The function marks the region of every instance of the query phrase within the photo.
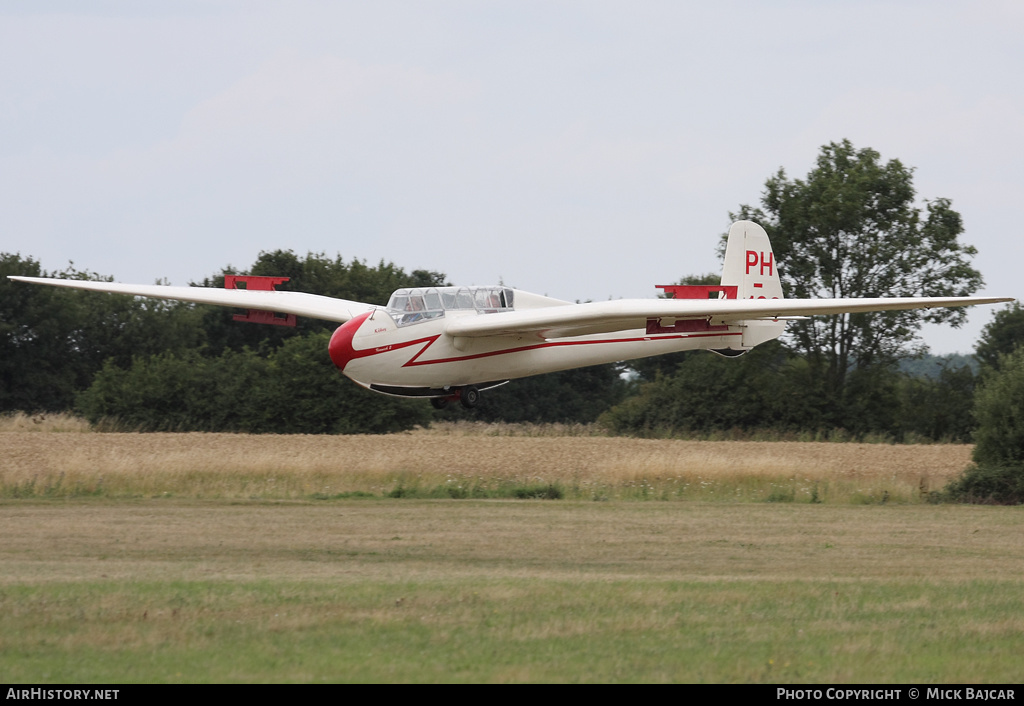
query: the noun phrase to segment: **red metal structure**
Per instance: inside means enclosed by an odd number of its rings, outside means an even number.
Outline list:
[[[276,291],[276,285],[289,281],[289,277],[239,275],[225,275],[225,289],[244,289],[250,291]],[[237,321],[295,327],[298,321],[295,314],[280,315],[272,311],[253,309],[248,309],[246,314],[235,314],[233,320]]]

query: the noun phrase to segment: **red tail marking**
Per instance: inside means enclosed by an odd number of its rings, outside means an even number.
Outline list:
[[[756,267],[758,263],[758,253],[755,251],[746,251],[746,274],[749,275],[751,267]]]
[[[760,275],[765,275],[765,268],[768,268],[768,276],[772,276],[773,270],[773,252],[767,252],[767,261],[765,258],[766,253],[755,251],[746,251],[746,274],[750,274],[751,268],[760,266]]]

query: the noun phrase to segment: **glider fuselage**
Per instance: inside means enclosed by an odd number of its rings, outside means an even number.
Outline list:
[[[710,326],[706,321],[688,322],[689,331],[663,326],[658,319],[650,319],[645,328],[587,335],[550,338],[534,333],[507,336],[463,337],[449,335],[444,329],[452,318],[463,316],[502,316],[498,313],[485,314],[472,311],[448,311],[444,317],[424,320],[402,326],[401,319],[383,308],[355,317],[337,329],[330,342],[330,355],[335,364],[348,377],[362,386],[390,394],[417,396],[434,396],[450,389],[473,384],[482,388],[512,379],[556,371],[693,349],[727,349],[738,342],[743,334],[738,326]]]

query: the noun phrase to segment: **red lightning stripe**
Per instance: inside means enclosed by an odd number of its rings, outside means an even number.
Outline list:
[[[552,341],[486,352],[429,360],[419,360],[442,334],[438,334],[413,340],[376,347],[358,350],[354,348],[353,341],[354,334],[371,313],[367,313],[353,319],[339,327],[332,336],[329,346],[329,352],[332,360],[339,369],[343,369],[352,360],[381,354],[418,345],[423,345],[402,367],[409,367],[457,362],[554,347],[638,342],[648,340],[667,340],[687,338],[742,335],[740,332],[716,332],[685,335],[649,336],[591,341]]]
[[[454,357],[434,359],[422,361],[418,360],[434,342],[439,336],[416,340],[394,348],[420,343],[427,343],[424,347],[405,363],[401,367],[407,367],[457,362],[509,354],[554,347],[592,345],[614,343],[626,343],[650,340],[669,340],[679,338],[689,338],[730,335],[730,336],[741,335],[740,331],[733,333],[708,333],[685,336],[681,335],[650,337],[651,336],[594,341],[553,341]],[[364,352],[359,357],[388,351],[371,349]]]

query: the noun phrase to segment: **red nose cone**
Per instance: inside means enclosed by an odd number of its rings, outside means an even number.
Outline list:
[[[329,354],[336,367],[343,371],[349,361],[359,356],[353,345],[353,337],[364,321],[369,317],[371,312],[367,312],[350,320],[338,328],[332,336],[329,345]]]

